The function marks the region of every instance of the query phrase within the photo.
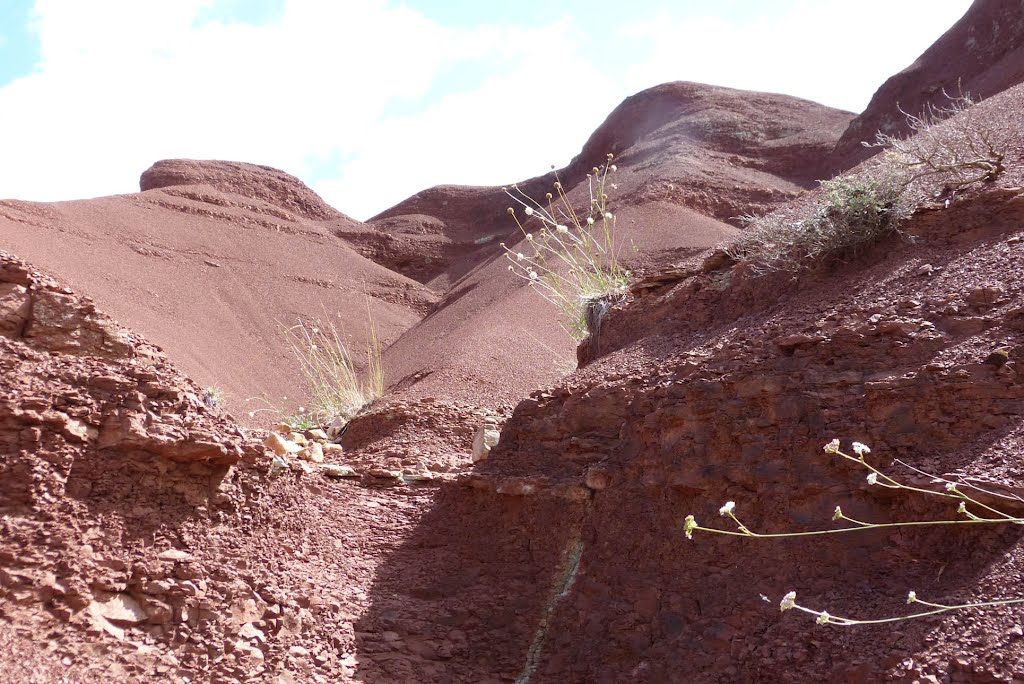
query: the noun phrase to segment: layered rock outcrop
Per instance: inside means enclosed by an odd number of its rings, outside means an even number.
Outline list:
[[[629,300],[604,319],[602,355],[580,372],[519,404],[503,430],[501,441],[458,491],[443,492],[417,532],[378,575],[374,606],[358,624],[366,650],[376,655],[363,668],[367,681],[437,675],[410,648],[410,641],[449,642],[454,628],[467,642],[443,667],[464,682],[491,676],[524,682],[640,681],[644,682],[961,681],[1014,681],[1024,676],[1019,610],[1009,607],[850,630],[816,627],[812,618],[777,608],[782,595],[795,589],[801,604],[854,619],[905,615],[907,591],[947,604],[1017,597],[1021,541],[1015,526],[898,528],[793,540],[744,539],[696,532],[691,542],[683,534],[683,517],[692,513],[701,525],[735,532],[735,525],[717,513],[725,501],[735,501],[738,518],[757,533],[830,529],[836,505],[851,518],[875,522],[953,519],[958,514],[939,497],[895,493],[865,481],[865,471],[821,450],[832,437],[871,445],[868,462],[909,484],[941,493],[947,480],[1011,515],[1022,515],[1020,453],[1024,448],[1024,257],[1024,162],[1016,145],[1008,176],[957,202],[924,207],[903,227],[912,240],[895,237],[848,264],[832,264],[794,277],[753,278],[743,265],[712,257],[638,282]],[[989,100],[1010,128],[1020,125],[1022,89]],[[491,543],[486,554],[467,542],[483,529]],[[398,635],[391,643],[376,638],[384,629]]]
[[[335,219],[344,216],[331,207],[297,178],[272,167],[238,162],[207,160],[169,159],[159,161],[143,172],[140,178],[140,189],[144,191],[182,186],[203,186],[226,194],[239,196],[262,202],[301,218],[315,221]]]

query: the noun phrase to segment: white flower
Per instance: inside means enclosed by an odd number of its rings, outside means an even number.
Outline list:
[[[878,477],[877,473],[871,472],[866,478],[869,485],[876,485],[877,483]]]
[[[735,508],[735,501],[728,501],[720,508],[719,512],[720,516],[726,516],[732,514]]]
[[[795,591],[791,591],[785,595],[780,603],[780,612],[785,612],[795,607],[796,593]]]
[[[688,515],[685,519],[684,525],[684,529],[685,535],[687,539],[692,539],[692,533],[698,526],[693,515]]]
[[[946,491],[950,492],[954,492],[958,489],[957,488],[956,484],[952,482],[947,482],[945,486]]]
[[[822,611],[816,619],[816,623],[819,625],[824,625],[829,623],[830,617],[829,613],[826,611]]]
[[[916,602],[917,600],[916,592],[914,591],[909,591],[908,594],[907,599],[907,603],[910,604]]]
[[[871,452],[871,449],[866,445],[862,443],[858,442],[853,442],[852,447],[854,451],[858,456],[862,456]]]
[[[604,214],[604,218],[607,220],[611,220],[614,218],[612,213],[611,212],[607,212]]]
[[[517,253],[516,257],[518,261],[521,261],[525,259],[525,255],[521,252]]]
[[[526,239],[529,241],[533,241],[534,239],[533,234],[528,233],[527,235],[526,233]]]
[[[824,446],[824,452],[833,454],[838,453],[840,446],[840,439],[834,439]]]
[[[834,514],[832,519],[833,521],[840,520],[843,516],[840,506],[837,505],[835,509]]]
[[[594,225],[595,221],[593,217],[588,217],[586,221],[587,225],[590,226]]]
[[[534,210],[530,207],[526,207],[525,210],[525,214],[528,216],[532,216],[534,212]]]
[[[960,502],[959,507],[958,505],[957,513],[961,514],[965,514],[967,513],[966,506],[965,502]]]
[[[539,277],[536,271],[531,270],[530,272],[529,270],[529,276],[532,282],[533,281],[537,281]]]
[[[248,416],[251,418],[255,416],[255,412],[254,411],[250,411],[249,413],[248,411]]]
[[[556,231],[561,234],[565,234],[569,232],[567,226],[560,224],[556,226]]]
[[[613,172],[617,171],[617,166],[613,164],[609,166],[609,170]]]

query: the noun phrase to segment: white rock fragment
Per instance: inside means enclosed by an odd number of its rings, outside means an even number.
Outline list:
[[[178,549],[169,549],[159,554],[157,559],[165,561],[184,561],[189,560],[193,557],[188,553]]]
[[[497,426],[497,421],[489,418],[478,430],[474,438],[472,449],[472,461],[475,463],[486,460],[491,449],[499,443],[500,437],[500,432]]]
[[[321,467],[321,472],[328,477],[337,478],[358,477],[358,475],[354,469],[348,465],[330,464],[323,464]]]
[[[138,624],[144,622],[148,619],[148,615],[136,600],[127,594],[118,593],[105,601],[93,601],[89,607],[89,612],[112,622],[116,622],[132,624]]]
[[[288,469],[288,461],[281,456],[275,454],[269,472],[270,477],[276,477]]]

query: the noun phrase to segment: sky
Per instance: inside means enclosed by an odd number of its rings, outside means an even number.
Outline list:
[[[908,66],[967,10],[971,0],[660,0],[560,0],[405,0],[2,0],[0,14],[0,198],[52,201],[136,192],[141,171],[163,158],[221,159],[270,165],[299,177],[336,209],[363,220],[426,188],[439,184],[502,185],[538,175],[570,161],[592,132],[625,97],[662,82],[684,80],[793,95],[859,113],[886,78]]]

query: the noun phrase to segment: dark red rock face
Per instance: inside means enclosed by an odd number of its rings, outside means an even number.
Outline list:
[[[943,92],[956,96],[962,91],[977,99],[987,98],[1024,81],[1024,5],[1014,0],[975,0],[966,14],[906,69],[889,78],[873,96],[866,110],[853,120],[833,151],[833,173],[848,169],[877,152],[877,148],[864,148],[862,141],[873,142],[878,131],[893,135],[904,135],[910,131],[903,113],[920,114],[928,105],[943,106],[949,101]]]

